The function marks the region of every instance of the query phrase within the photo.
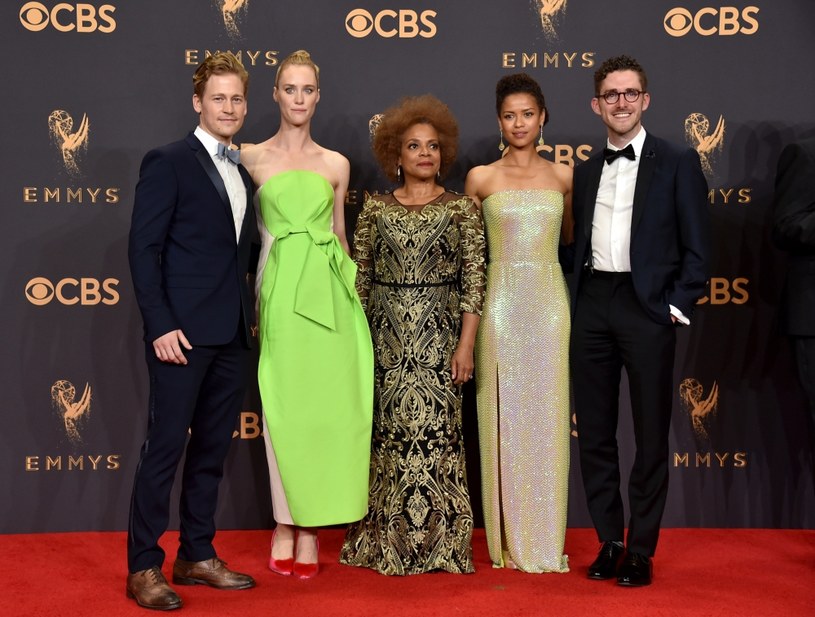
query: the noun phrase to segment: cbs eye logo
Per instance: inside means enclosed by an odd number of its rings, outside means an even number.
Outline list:
[[[347,32],[354,38],[365,38],[374,31],[383,38],[414,38],[418,36],[425,38],[433,38],[437,32],[437,28],[433,20],[437,15],[436,11],[430,10],[419,12],[408,9],[393,10],[389,9],[384,9],[373,15],[365,9],[355,9],[346,14],[345,25]]]
[[[723,36],[731,36],[737,34],[751,35],[757,32],[759,24],[755,16],[760,10],[755,6],[748,6],[741,10],[736,7],[726,6],[721,8],[707,7],[699,9],[695,14],[682,7],[677,7],[668,11],[664,18],[663,25],[666,32],[673,37],[682,37],[694,29],[699,35],[706,36],[718,35]]]
[[[85,277],[78,279],[70,277],[62,279],[55,284],[45,277],[34,277],[25,285],[25,294],[28,301],[37,306],[43,306],[48,304],[56,298],[59,303],[65,305],[71,305],[80,304],[84,306],[93,306],[101,303],[105,305],[116,305],[119,301],[120,295],[116,287],[119,283],[118,279],[108,278],[101,281],[97,279]]]
[[[50,26],[61,32],[93,33],[91,32],[110,33],[116,29],[116,22],[111,15],[117,8],[107,3],[98,8],[88,3],[74,3],[60,2],[50,9],[42,3],[34,1],[25,3],[20,9],[19,18],[23,27],[32,32],[39,32]]]

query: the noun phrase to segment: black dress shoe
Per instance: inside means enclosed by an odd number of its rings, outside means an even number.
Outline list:
[[[622,542],[612,542],[608,541],[602,543],[600,550],[596,559],[588,568],[588,578],[596,580],[605,580],[613,578],[617,575],[617,571],[624,554],[624,547]]]
[[[652,581],[653,571],[653,566],[650,557],[637,553],[629,552],[626,555],[617,573],[617,583],[622,586],[637,587],[650,585]]]

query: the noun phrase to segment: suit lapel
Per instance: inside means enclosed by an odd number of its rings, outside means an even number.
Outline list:
[[[191,133],[187,138],[188,144],[194,149],[196,158],[207,174],[228,211],[230,220],[232,220],[231,207],[227,191],[223,180],[215,166],[211,156],[206,150],[201,142]]]
[[[596,205],[598,189],[604,163],[604,159],[601,153],[590,159],[584,164],[588,166],[587,173],[587,186],[584,198],[584,202],[580,206],[583,210],[583,232],[590,246],[591,233],[594,213]]]
[[[648,133],[643,144],[640,161],[637,173],[637,177],[633,201],[633,207],[631,229],[631,238],[635,234],[643,213],[646,206],[646,199],[651,182],[658,160],[656,149],[656,140]]]
[[[254,198],[252,189],[253,185],[251,178],[247,170],[242,165],[238,165],[238,169],[244,184],[246,191],[246,206],[243,219],[241,226],[240,236],[238,240],[239,245],[243,241],[247,234],[250,233],[249,227],[252,219],[253,209],[253,200]]]
[[[205,149],[201,148],[196,153],[196,158],[205,170],[225,206],[231,211],[231,207],[225,185],[222,178],[216,168],[209,153]]]

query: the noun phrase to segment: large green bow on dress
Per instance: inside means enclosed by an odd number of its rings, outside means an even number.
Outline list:
[[[295,312],[332,330],[336,329],[335,321],[334,300],[331,281],[332,273],[338,277],[351,300],[355,297],[355,287],[356,265],[347,255],[335,234],[315,225],[308,224],[301,227],[290,227],[279,230],[275,237],[273,248],[277,247],[282,240],[291,235],[307,233],[313,241],[309,244],[305,254],[296,288],[294,307]]]

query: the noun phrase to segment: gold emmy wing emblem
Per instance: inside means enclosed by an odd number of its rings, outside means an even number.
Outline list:
[[[83,118],[78,130],[73,131],[74,122],[72,117],[65,110],[54,110],[48,118],[48,124],[52,139],[60,149],[66,170],[72,174],[79,174],[78,158],[80,150],[87,152],[89,132],[89,122],[86,114],[83,114]]]
[[[708,440],[707,425],[716,415],[718,404],[718,384],[714,381],[708,395],[704,398],[704,388],[695,378],[686,378],[680,383],[679,388],[680,397],[685,410],[690,416],[694,431],[699,439]]]
[[[87,382],[80,400],[76,401],[76,389],[70,381],[64,380],[59,380],[51,386],[52,404],[63,421],[67,437],[72,444],[77,444],[82,442],[79,430],[80,423],[90,416],[91,388]]]
[[[558,15],[561,11],[565,12],[567,0],[536,0],[537,6],[542,28],[547,38],[557,38],[557,34],[555,28],[554,23]]]
[[[374,114],[370,119],[368,123],[369,135],[371,142],[373,141],[375,134],[383,119],[385,115],[381,114]]]
[[[223,17],[225,27],[230,37],[239,37],[240,33],[237,24],[237,14],[242,11],[247,11],[249,0],[219,0],[220,7]]]
[[[686,119],[684,125],[687,142],[698,152],[703,170],[708,176],[713,174],[711,162],[714,151],[722,152],[725,130],[725,123],[721,114],[715,129],[710,134],[710,122],[704,114],[698,113],[692,113]]]

